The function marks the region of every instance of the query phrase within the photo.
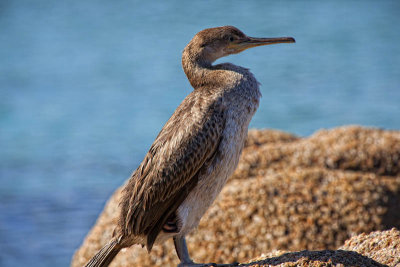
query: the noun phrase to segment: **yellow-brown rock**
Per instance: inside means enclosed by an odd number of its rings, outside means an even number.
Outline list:
[[[277,267],[297,267],[301,266],[308,267],[334,267],[332,266],[341,267],[382,267],[386,266],[370,258],[364,256],[354,251],[336,250],[306,251],[282,253],[283,252],[275,253],[269,253],[255,260],[252,260],[250,263],[236,266],[257,267],[268,267],[272,266]]]
[[[343,246],[338,249],[342,249],[340,250],[354,251],[370,258],[380,263],[390,266],[400,267],[400,231],[394,228],[387,231],[378,231],[367,234],[363,234],[353,237],[349,240],[347,240]]]
[[[287,133],[271,130],[253,130],[249,132],[249,137],[237,170],[227,184],[214,204],[203,218],[197,230],[188,237],[189,249],[194,260],[198,262],[243,262],[275,249],[289,251],[335,249],[352,236],[377,230],[389,229],[393,227],[400,228],[400,131],[389,131],[352,126],[320,131],[308,138],[299,138]],[[119,190],[117,190],[80,248],[73,257],[72,266],[81,266],[102,247],[111,236],[118,206]],[[139,246],[135,246],[120,252],[110,266],[172,266],[178,263],[172,242],[168,242],[161,246],[156,246],[150,254]],[[331,259],[355,254],[326,250],[324,255],[331,255]],[[309,251],[311,256],[320,255],[318,251]],[[287,257],[302,257],[290,253]]]

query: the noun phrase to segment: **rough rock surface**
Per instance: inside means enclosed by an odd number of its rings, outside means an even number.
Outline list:
[[[348,267],[352,266],[357,267],[361,266],[366,267],[381,267],[386,266],[372,259],[353,251],[337,250],[305,251],[284,253],[275,254],[277,253],[271,253],[264,255],[261,259],[253,260],[250,263],[237,265],[235,266],[262,267],[276,266],[283,267],[300,266],[315,267],[330,266],[344,267],[344,266]],[[230,265],[233,267],[236,265]]]
[[[271,130],[251,130],[237,170],[227,184],[214,204],[203,218],[197,230],[188,237],[188,246],[194,260],[198,262],[243,262],[275,249],[292,251],[305,250],[334,249],[343,244],[346,239],[357,234],[396,227],[400,230],[400,132],[352,126],[320,131],[308,138],[299,138],[287,133]],[[103,212],[81,247],[74,256],[71,266],[81,266],[103,246],[111,236],[120,191],[118,189],[107,204]],[[171,266],[178,263],[171,241],[161,246],[156,246],[150,254],[139,246],[135,246],[120,252],[110,266]],[[302,258],[301,254],[291,253],[283,257],[294,258],[287,264],[292,264],[295,259],[304,261],[320,255],[330,255],[331,263],[323,266],[332,266],[335,257],[345,257],[351,252],[329,251],[309,251],[308,257]],[[337,263],[352,267],[352,263],[337,261]],[[353,256],[357,254],[363,259],[370,260],[352,251]]]
[[[252,260],[248,264],[235,265],[238,266],[323,266],[386,266],[400,267],[400,231],[394,228],[390,230],[384,231],[376,231],[369,234],[362,234],[355,236],[348,240],[337,250],[308,251],[292,252],[274,251]]]
[[[345,242],[343,246],[339,248],[343,250],[354,251],[370,258],[376,261],[389,266],[400,266],[400,231],[394,228],[388,231],[379,232],[379,231],[368,234],[363,234],[353,237]]]

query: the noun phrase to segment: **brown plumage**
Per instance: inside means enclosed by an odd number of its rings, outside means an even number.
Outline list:
[[[119,222],[116,226],[113,239],[88,262],[87,266],[107,266],[122,248],[137,244],[145,245],[150,252],[154,243],[160,243],[172,237],[182,266],[194,265],[188,254],[184,236],[197,226],[201,217],[212,203],[236,167],[247,133],[248,125],[258,106],[260,95],[257,81],[247,69],[228,63],[212,65],[215,60],[226,55],[238,53],[250,47],[275,43],[294,42],[294,38],[250,38],[232,25],[204,30],[198,33],[184,49],[182,57],[182,66],[191,84],[195,90],[186,97],[162,129],[141,164],[134,172],[124,188],[120,206]]]
[[[200,120],[182,120],[184,113],[190,113],[191,107],[196,105],[195,101],[197,97],[189,97],[177,110],[164,127],[154,142],[142,163],[125,186],[121,204],[122,210],[119,223],[124,235],[147,235],[146,247],[150,250],[158,234],[168,218],[179,206],[197,183],[199,170],[210,162],[215,154],[221,138],[224,125],[224,115],[223,108],[219,105],[214,103],[204,107],[205,111]],[[184,133],[178,132],[177,129],[187,128]]]

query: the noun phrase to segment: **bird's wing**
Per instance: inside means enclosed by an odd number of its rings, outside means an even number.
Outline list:
[[[125,234],[143,235],[147,236],[147,249],[150,250],[157,236],[170,215],[174,213],[197,183],[200,170],[206,167],[217,153],[225,123],[225,112],[220,100],[205,107],[199,107],[198,100],[189,101],[189,100],[183,102],[163,128],[139,167],[133,174],[125,188],[121,203],[122,209],[120,223]]]

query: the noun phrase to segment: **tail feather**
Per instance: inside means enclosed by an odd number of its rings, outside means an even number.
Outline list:
[[[99,251],[96,254],[85,266],[86,267],[105,267],[109,265],[114,258],[122,248],[120,244],[119,239],[115,238],[108,243]]]

